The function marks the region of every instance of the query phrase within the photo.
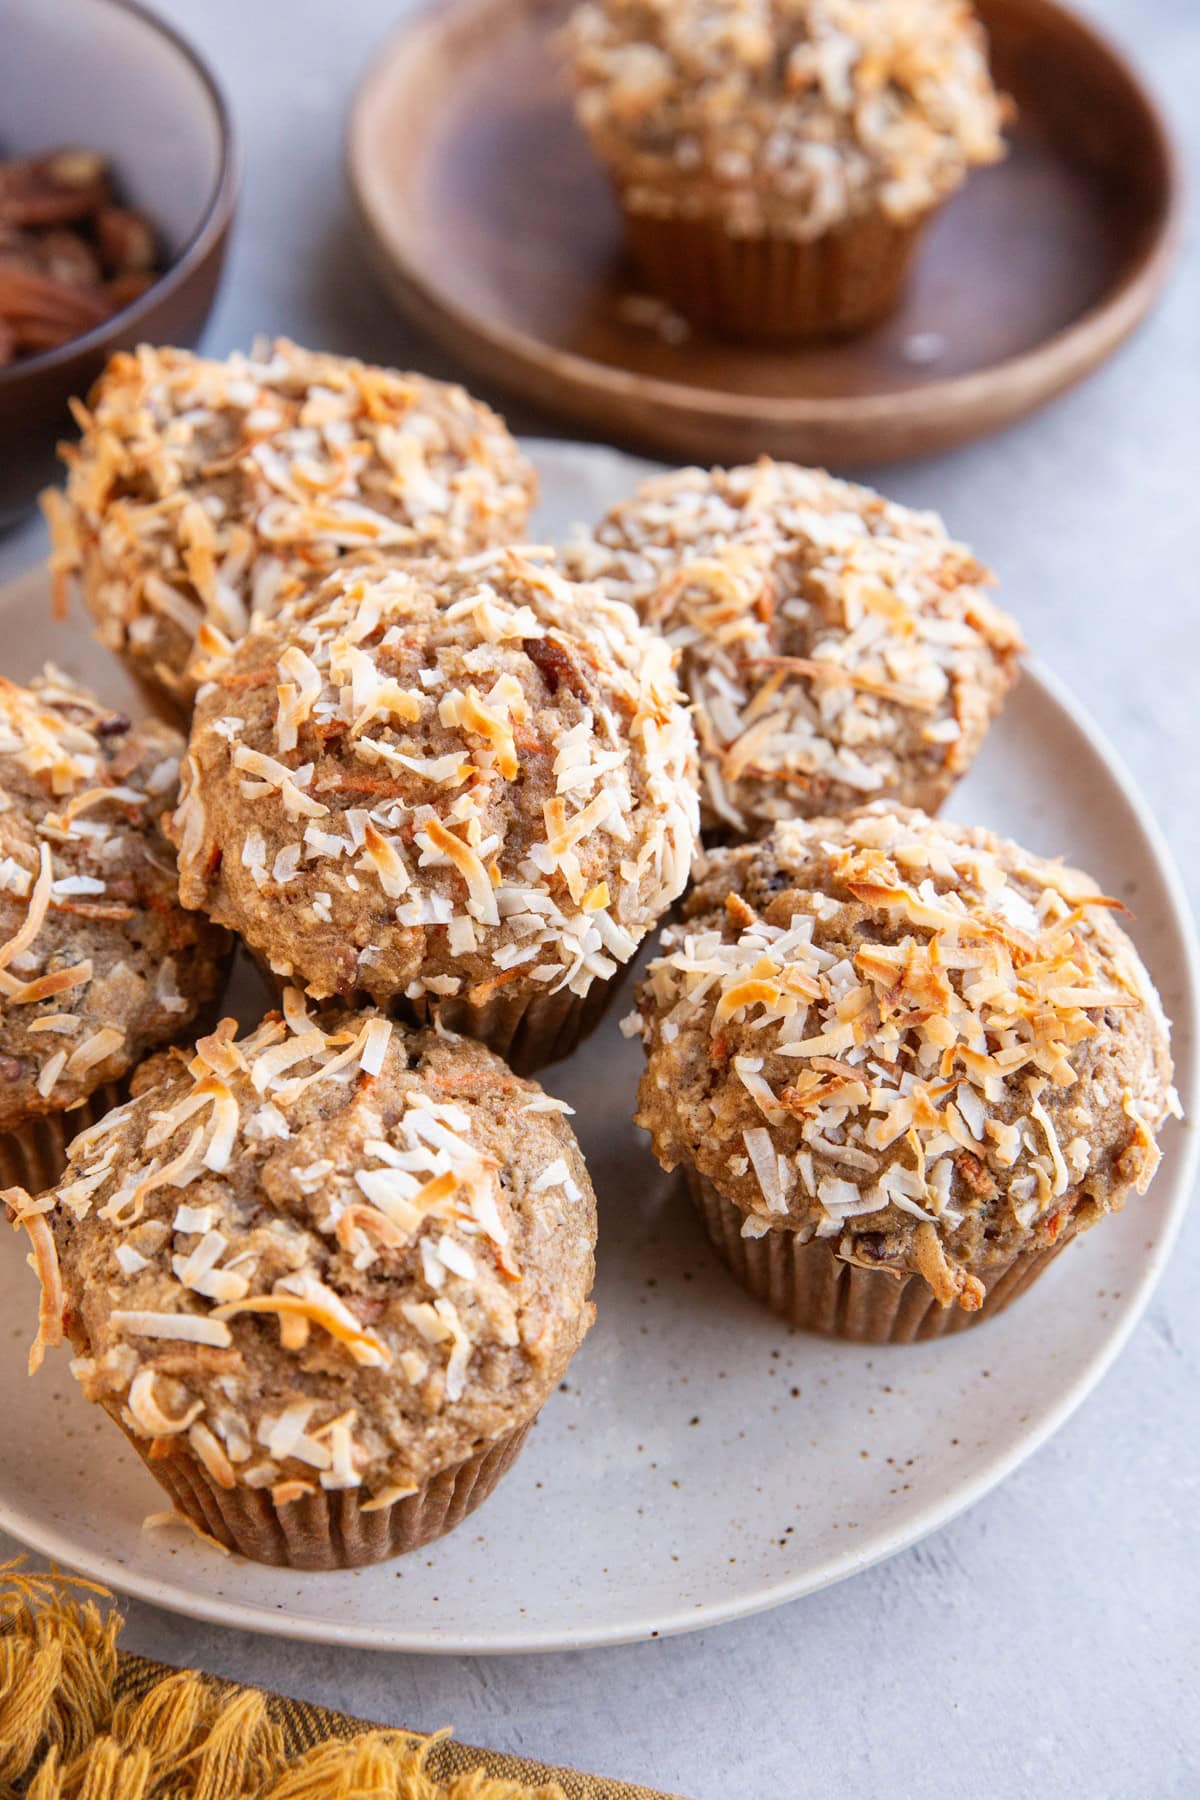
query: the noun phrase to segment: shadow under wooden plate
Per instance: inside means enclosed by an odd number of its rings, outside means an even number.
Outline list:
[[[930,452],[1003,426],[1091,372],[1141,320],[1165,279],[1177,223],[1179,182],[1169,139],[1156,107],[1125,60],[1085,22],[1048,0],[978,0],[991,36],[994,75],[1021,108],[1007,161],[977,173],[934,221],[902,308],[884,326],[852,340],[787,351],[750,349],[692,333],[669,343],[654,323],[623,253],[620,219],[607,180],[577,128],[554,34],[568,12],[568,0],[440,0],[387,44],[356,97],[346,144],[350,179],[380,273],[402,308],[470,367],[525,399],[607,435],[708,461],[771,454],[834,464],[875,462]]]

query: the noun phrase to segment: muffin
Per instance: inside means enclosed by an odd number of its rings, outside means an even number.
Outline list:
[[[116,1102],[120,1080],[148,1050],[186,1033],[220,986],[227,945],[225,934],[179,904],[174,851],[163,835],[158,816],[176,801],[182,740],[155,720],[139,727],[52,668],[26,688],[0,678],[0,1183],[39,1190],[55,1179],[65,1162],[65,1141]]]
[[[22,1205],[43,1284],[42,1323],[32,1362],[66,1330],[78,1355],[72,1367],[85,1392],[117,1421],[178,1508],[203,1531],[254,1560],[306,1568],[346,1567],[405,1552],[443,1534],[484,1499],[507,1468],[590,1325],[596,1207],[585,1167],[560,1103],[516,1077],[484,1047],[433,1031],[410,1032],[373,1011],[312,1015],[296,989],[245,1039],[228,1018],[187,1057],[178,1052],[158,1057],[133,1098],[75,1141],[63,1182],[40,1202]]]
[[[232,927],[277,976],[302,983],[315,998],[368,999],[420,1022],[434,1017],[485,1041],[524,1071],[566,1053],[599,1015],[611,981],[685,887],[697,831],[694,736],[672,673],[672,651],[624,606],[563,579],[544,557],[508,549],[458,563],[336,572],[319,591],[251,631],[229,655],[214,660],[200,689],[172,832],[179,849],[183,902]]]
[[[1019,628],[984,595],[992,578],[966,548],[948,539],[940,520],[820,471],[765,460],[730,470],[687,469],[651,479],[567,549],[565,570],[628,603],[681,650],[681,679],[693,703],[701,757],[702,819],[708,834],[757,836],[778,820],[847,811],[882,797],[933,812],[968,766],[1018,672]]]
[[[1159,1159],[1155,1132],[1176,1111],[1167,1024],[1151,980],[1090,877],[977,829],[940,824],[917,812],[870,807],[849,818],[782,824],[761,844],[717,851],[704,862],[682,923],[668,931],[639,998],[647,1059],[638,1112],[664,1168],[682,1165],[715,1246],[748,1291],[799,1326],[871,1343],[936,1337],[998,1312],[1029,1285],[1068,1242],[1147,1187]]]
[[[255,613],[269,614],[310,587],[348,554],[394,559],[430,554],[458,555],[523,538],[535,491],[534,474],[497,415],[458,387],[279,342],[217,362],[178,350],[145,348],[115,355],[77,415],[83,438],[61,450],[68,469],[65,492],[43,497],[54,540],[51,563],[61,595],[76,577],[100,638],[154,694],[186,712],[194,691],[193,654],[196,643],[238,639]]]
[[[876,322],[895,305],[923,229],[936,208],[963,182],[971,166],[999,160],[1008,103],[997,95],[989,77],[984,33],[965,0],[591,0],[573,13],[567,34],[581,126],[614,180],[634,258],[651,289],[697,326],[745,340],[779,342],[857,331]]]

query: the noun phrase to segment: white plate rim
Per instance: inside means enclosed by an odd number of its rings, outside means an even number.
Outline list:
[[[825,1557],[804,1572],[695,1608],[622,1621],[599,1629],[508,1627],[502,1643],[494,1635],[457,1631],[451,1636],[337,1622],[215,1596],[144,1573],[117,1557],[79,1549],[69,1533],[49,1527],[17,1510],[0,1493],[0,1527],[36,1554],[73,1569],[123,1594],[205,1623],[333,1646],[433,1655],[507,1655],[599,1648],[679,1635],[749,1617],[829,1587],[908,1549],[967,1511],[1046,1443],[1104,1378],[1143,1315],[1182,1225],[1200,1161],[1200,1130],[1187,1129],[1174,1162],[1158,1179],[1168,1185],[1168,1202],[1161,1226],[1101,1343],[1050,1408],[947,1496],[916,1508],[861,1547]],[[1183,957],[1175,976],[1182,1001],[1179,1022],[1200,1031],[1200,944],[1180,873],[1156,819],[1113,744],[1063,682],[1035,658],[1029,658],[1021,677],[1066,716],[1096,755],[1136,821],[1148,847]],[[532,454],[619,456],[607,447],[535,439],[524,441]],[[1200,1043],[1182,1103],[1186,1120],[1200,1120]]]

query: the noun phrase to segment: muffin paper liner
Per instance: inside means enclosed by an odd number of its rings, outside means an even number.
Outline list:
[[[565,990],[553,994],[499,991],[482,1004],[470,1001],[466,996],[397,996],[388,1004],[379,1001],[381,1009],[410,1027],[429,1028],[436,1018],[445,1029],[482,1043],[501,1057],[518,1076],[532,1076],[550,1064],[565,1059],[595,1029],[626,978],[631,964],[624,964],[609,980],[594,979],[584,997]],[[279,1005],[284,989],[303,981],[301,974],[283,978],[271,969],[265,956],[253,951],[249,953]],[[355,998],[363,1004],[377,1004],[361,993]],[[655,930],[668,920],[666,914]]]
[[[84,1104],[69,1111],[33,1117],[11,1131],[0,1133],[0,1187],[20,1186],[36,1196],[57,1181],[67,1163],[67,1148],[74,1137],[97,1122],[127,1097],[128,1083],[105,1083],[93,1093]]]
[[[363,1511],[358,1489],[320,1490],[278,1507],[268,1489],[222,1488],[182,1440],[168,1456],[151,1459],[149,1443],[127,1430],[115,1404],[106,1407],[178,1510],[199,1528],[235,1552],[257,1562],[308,1570],[337,1570],[373,1563],[414,1551],[451,1530],[484,1501],[517,1458],[533,1421],[526,1421],[491,1443],[485,1450],[438,1474],[413,1494],[377,1511]]]
[[[910,1343],[948,1336],[998,1314],[1031,1285],[1076,1233],[1070,1224],[1051,1248],[1023,1251],[988,1272],[985,1303],[974,1312],[940,1304],[921,1275],[895,1276],[847,1263],[836,1256],[828,1240],[814,1239],[802,1244],[795,1233],[774,1229],[759,1238],[742,1238],[743,1212],[721,1196],[706,1178],[689,1169],[689,1189],[718,1253],[747,1292],[799,1328],[862,1343]]]
[[[896,306],[908,269],[929,214],[900,225],[879,212],[867,214],[812,241],[778,236],[731,236],[716,219],[641,212],[622,206],[629,246],[649,287],[675,310],[699,328],[742,340],[781,343],[853,333],[878,322]]]
[[[504,1059],[517,1075],[526,1076],[568,1056],[596,1027],[621,983],[629,965],[625,965],[609,980],[594,979],[584,997],[565,990],[550,994],[509,994],[502,989],[481,1005],[461,996],[422,999],[405,1003],[415,1024],[430,1025],[434,1012],[446,1028],[482,1042]]]

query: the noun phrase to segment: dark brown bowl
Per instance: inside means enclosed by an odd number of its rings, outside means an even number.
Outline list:
[[[59,348],[21,359],[0,370],[0,530],[32,506],[41,487],[55,476],[55,445],[71,424],[67,403],[72,395],[84,395],[112,352],[146,341],[194,344],[210,311],[222,268],[235,202],[237,181],[231,122],[221,91],[200,58],[175,31],[129,0],[5,0],[0,55],[0,155],[34,155],[64,145],[95,149],[110,159],[125,199],[151,219],[167,249],[168,268],[143,295],[104,323]]]

